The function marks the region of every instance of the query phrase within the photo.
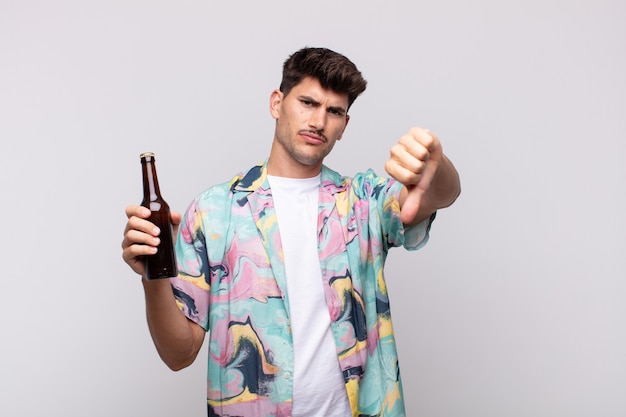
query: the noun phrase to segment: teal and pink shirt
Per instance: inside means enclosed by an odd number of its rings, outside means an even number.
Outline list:
[[[291,416],[293,359],[294,355],[291,337],[289,302],[279,230],[265,162],[223,184],[210,188],[196,197],[183,216],[176,247],[179,275],[171,280],[177,303],[185,315],[209,332],[207,400],[209,416],[280,417]],[[387,291],[383,270],[388,251],[391,247],[400,246],[413,250],[425,245],[434,216],[409,229],[405,230],[399,217],[399,196],[402,185],[391,179],[377,176],[372,170],[346,178],[323,165],[319,192],[318,245],[323,284],[338,358],[343,374],[353,416],[405,416],[402,388]]]

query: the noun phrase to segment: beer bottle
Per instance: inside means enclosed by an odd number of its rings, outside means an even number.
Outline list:
[[[143,181],[143,200],[141,205],[150,209],[151,214],[148,220],[155,224],[160,230],[159,240],[161,241],[157,247],[157,254],[145,256],[146,278],[149,280],[173,277],[177,276],[177,270],[176,259],[173,244],[173,230],[171,222],[169,206],[161,195],[159,187],[155,164],[155,154],[149,152],[140,155],[142,167]]]

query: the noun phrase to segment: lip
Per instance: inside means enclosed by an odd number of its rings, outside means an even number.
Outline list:
[[[312,132],[308,131],[301,131],[300,134],[304,139],[307,143],[317,145],[326,143],[326,138],[322,136]]]

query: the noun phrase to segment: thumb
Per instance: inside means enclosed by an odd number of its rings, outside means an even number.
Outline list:
[[[437,173],[437,171],[441,157],[441,152],[437,153],[431,153],[431,157],[426,164],[423,174],[418,183],[414,185],[405,185],[408,192],[404,202],[401,207],[401,219],[404,224],[411,224],[414,222],[419,210],[422,206],[425,194],[429,189]]]
[[[173,241],[175,244],[177,238],[180,225],[182,219],[182,215],[180,213],[176,212],[171,212],[170,214],[171,224],[172,222]]]
[[[423,190],[416,186],[407,186],[407,195],[402,205],[401,209],[400,218],[404,225],[412,224],[419,211],[423,194]]]
[[[176,212],[172,211],[170,214],[170,218],[173,225],[174,226],[175,226],[179,225],[182,219],[182,215],[178,212]]]

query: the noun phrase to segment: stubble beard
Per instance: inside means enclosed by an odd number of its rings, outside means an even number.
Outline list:
[[[329,154],[333,147],[331,144],[329,147],[327,141],[327,146],[319,151],[313,154],[303,151],[303,149],[307,149],[316,148],[315,145],[302,144],[299,149],[295,139],[292,141],[282,139],[282,137],[277,137],[277,140],[285,150],[288,155],[294,160],[300,164],[307,166],[314,166],[322,163],[326,156]]]

